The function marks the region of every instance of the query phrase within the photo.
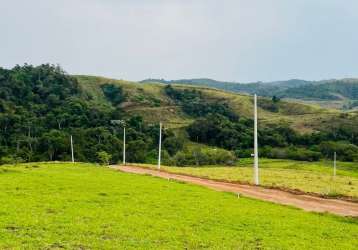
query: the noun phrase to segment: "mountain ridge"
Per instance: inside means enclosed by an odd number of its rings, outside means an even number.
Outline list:
[[[356,106],[358,98],[358,78],[352,78],[332,79],[316,81],[311,81],[299,79],[293,79],[280,81],[243,83],[235,82],[230,82],[214,80],[209,78],[196,78],[194,79],[166,80],[164,79],[146,79],[139,82],[143,83],[156,82],[166,84],[181,84],[199,86],[205,86],[220,89],[227,91],[239,93],[253,94],[255,93],[262,96],[271,97],[275,96],[283,98],[297,99],[307,101],[315,101],[319,102],[330,101],[341,101],[341,108],[349,109]]]

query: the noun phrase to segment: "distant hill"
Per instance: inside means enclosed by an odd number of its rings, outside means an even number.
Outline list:
[[[201,78],[199,79],[192,79],[172,80],[168,81],[163,79],[148,79],[141,81],[142,83],[157,82],[167,84],[180,84],[200,86],[205,86],[220,89],[227,91],[251,94],[255,93],[261,96],[265,96],[269,97],[276,96],[283,98],[297,99],[309,101],[344,101],[346,107],[354,105],[355,101],[358,100],[358,79],[325,80],[321,81],[309,81],[297,79],[293,79],[285,81],[264,82],[244,83],[218,81],[210,79]]]
[[[245,83],[231,82],[219,81],[210,79],[202,78],[197,79],[192,79],[170,80],[169,81],[162,79],[147,79],[140,82],[142,83],[155,82],[167,84],[181,84],[199,86],[203,86],[215,88],[233,92],[241,92],[251,94],[255,93],[262,96],[272,96],[273,92],[274,94],[292,87],[298,87],[311,84],[311,82],[303,80],[295,79],[290,80],[286,81],[268,82],[265,83],[261,82]]]

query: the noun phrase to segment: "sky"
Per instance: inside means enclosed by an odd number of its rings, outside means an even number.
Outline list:
[[[95,75],[136,81],[148,78],[180,79],[197,78],[211,78],[219,80],[242,82],[269,81],[291,79],[295,78],[313,80],[352,77],[358,77],[358,1],[352,0],[151,0],[0,0],[0,67],[10,68],[16,65],[26,63],[36,65],[45,63],[58,64],[68,73]]]

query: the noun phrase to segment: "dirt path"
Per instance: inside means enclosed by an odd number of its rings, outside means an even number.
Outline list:
[[[327,212],[338,215],[347,216],[358,217],[358,203],[354,203],[335,199],[327,199],[305,195],[294,194],[283,191],[271,189],[268,189],[256,186],[229,183],[217,181],[171,173],[131,166],[114,166],[112,167],[124,172],[138,174],[147,174],[167,179],[172,179],[204,186],[219,191],[224,191],[238,193],[244,196],[276,203],[280,204],[289,205],[300,208],[307,211],[323,212]]]

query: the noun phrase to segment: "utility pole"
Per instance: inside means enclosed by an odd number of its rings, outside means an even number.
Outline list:
[[[333,176],[334,178],[336,175],[336,152],[334,152],[334,163]]]
[[[255,185],[259,185],[259,170],[258,153],[258,134],[257,129],[258,125],[257,118],[257,96],[255,93],[254,98],[254,181]]]
[[[158,168],[160,171],[161,165],[161,151],[162,135],[162,124],[160,121],[159,134],[159,142],[158,157]]]
[[[111,123],[114,125],[123,125],[123,165],[127,164],[126,163],[126,127],[125,120],[111,120]]]
[[[76,162],[74,160],[74,153],[73,142],[73,138],[71,134],[70,138],[71,144],[71,151],[72,163]]]
[[[123,165],[127,164],[126,163],[126,129],[124,124],[123,131]]]

